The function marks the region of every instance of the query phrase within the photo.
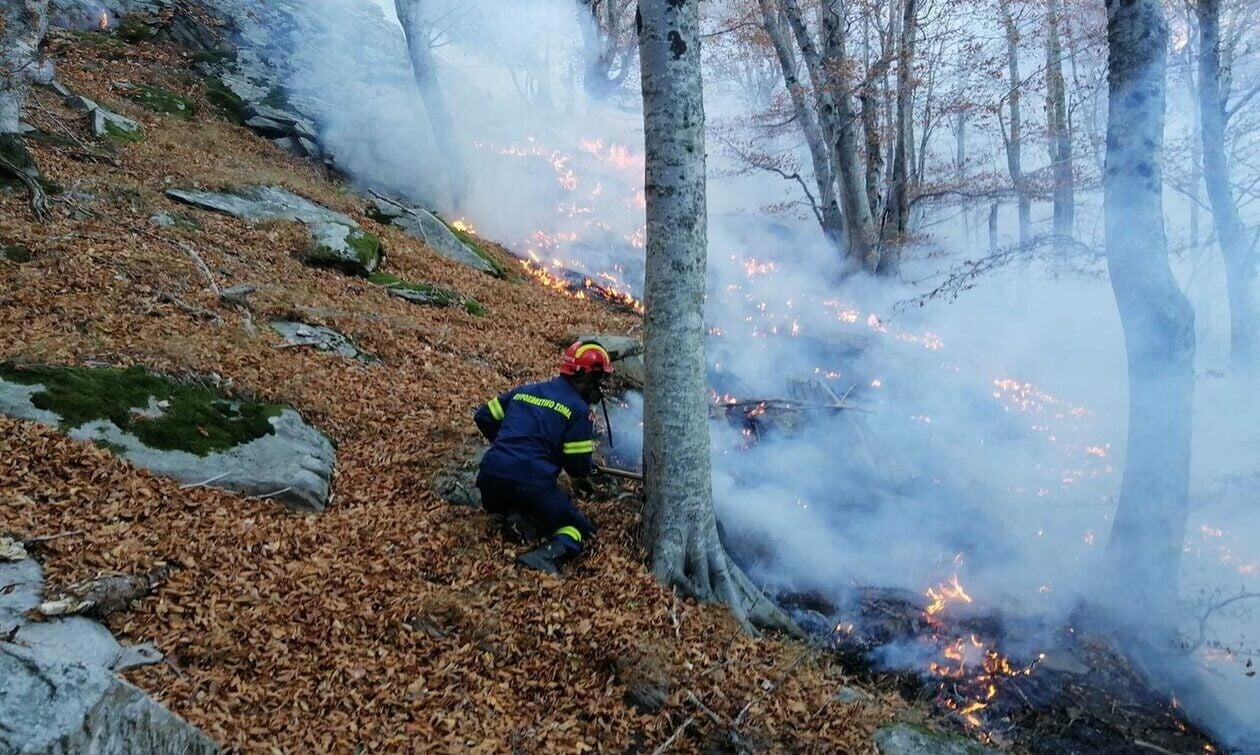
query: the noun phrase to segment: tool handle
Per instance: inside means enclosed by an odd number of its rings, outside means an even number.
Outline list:
[[[641,473],[596,465],[596,471],[600,473],[631,480],[642,482],[644,478]]]

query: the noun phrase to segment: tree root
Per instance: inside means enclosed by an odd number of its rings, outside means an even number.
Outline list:
[[[47,195],[42,184],[42,177],[36,164],[19,134],[0,134],[0,173],[9,174],[26,188],[30,196],[30,204],[34,217],[41,222],[46,222],[49,217],[49,205]]]
[[[807,635],[734,564],[719,541],[714,528],[712,536],[706,537],[694,531],[684,538],[680,536],[667,546],[657,548],[652,559],[652,573],[663,583],[702,603],[725,603],[746,631],[760,637],[760,630],[779,631],[799,639],[806,639]],[[674,535],[683,534],[675,530]]]

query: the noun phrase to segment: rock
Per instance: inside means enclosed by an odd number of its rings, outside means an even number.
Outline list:
[[[471,449],[466,447],[463,452],[445,464],[434,477],[431,486],[435,495],[451,504],[476,508],[481,508],[482,504],[480,490],[475,486],[481,459],[487,449],[482,443],[475,442]]]
[[[352,218],[324,207],[305,198],[281,188],[269,186],[250,186],[231,192],[220,192],[174,189],[167,190],[167,196],[182,202],[206,209],[217,211],[248,221],[285,220],[302,222],[307,224],[326,223],[337,223],[354,228],[359,226]]]
[[[66,662],[41,651],[0,642],[0,722],[0,751],[28,754],[159,752],[199,755],[221,752],[218,746],[205,735],[106,669],[80,663]]]
[[[393,275],[385,273],[378,273],[369,277],[369,281],[386,287],[390,294],[418,304],[439,307],[459,305],[471,314],[482,317],[487,314],[485,307],[475,300],[466,298],[451,290],[434,284],[410,282]]]
[[[875,743],[881,755],[985,755],[996,751],[982,746],[971,740],[958,736],[934,732],[915,726],[904,724],[892,724],[878,729],[875,734]]]
[[[0,259],[17,264],[29,262],[33,257],[29,248],[23,245],[0,245]]]
[[[867,702],[873,699],[871,695],[859,689],[845,686],[840,688],[834,696],[835,700],[842,703],[863,702]]]
[[[101,107],[96,102],[86,97],[78,95],[68,94],[64,99],[64,104],[71,109],[89,113]]]
[[[42,569],[35,560],[28,558],[14,563],[0,563],[0,585],[8,589],[0,593],[0,637],[8,638],[8,642],[37,650],[64,662],[76,662],[117,670],[161,661],[162,655],[151,644],[129,647],[122,647],[102,624],[81,616],[71,616],[48,621],[31,621],[28,613],[40,605],[44,584]]]
[[[447,258],[492,275],[498,275],[498,270],[487,260],[458,238],[446,224],[431,213],[421,208],[409,207],[376,197],[369,212],[383,222],[390,223],[424,242],[429,248]]]
[[[294,511],[321,512],[328,501],[334,458],[331,442],[290,408],[225,397],[199,384],[178,382],[137,369],[38,367],[20,369],[0,363],[0,413],[59,427],[75,439],[92,441],[111,450],[136,465],[187,483],[204,484],[250,495],[275,498]]]
[[[379,239],[363,230],[336,222],[310,223],[309,228],[313,238],[301,257],[305,263],[316,266],[333,267],[361,277],[366,277],[372,274],[380,264],[381,252]]]
[[[285,338],[287,344],[313,347],[321,351],[331,352],[347,358],[355,359],[367,363],[373,363],[378,361],[376,357],[360,350],[349,337],[331,328],[294,321],[272,320],[270,327]]]
[[[125,142],[134,142],[143,141],[144,135],[141,126],[135,121],[107,110],[98,106],[89,112],[93,134],[98,138],[108,138]]]
[[[630,685],[624,696],[625,702],[645,714],[653,714],[659,712],[664,706],[668,699],[668,692],[663,686],[652,682],[641,681]]]
[[[192,102],[181,96],[160,87],[149,85],[138,85],[126,87],[125,96],[152,111],[182,119],[191,118],[195,113],[195,108]]]
[[[291,130],[289,127],[271,119],[258,116],[254,116],[247,119],[244,124],[248,127],[267,137],[284,137],[290,134]]]

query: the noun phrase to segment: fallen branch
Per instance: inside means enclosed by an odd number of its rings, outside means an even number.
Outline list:
[[[222,318],[216,313],[204,308],[191,304],[168,292],[162,291],[157,291],[156,297],[159,301],[172,304],[186,313],[205,320],[213,322],[219,325],[223,324]]]
[[[667,740],[660,745],[657,749],[653,751],[653,755],[661,755],[669,750],[674,743],[694,721],[694,717],[689,716],[674,732]]]
[[[36,619],[70,615],[83,615],[98,619],[128,608],[134,602],[150,594],[165,582],[174,570],[172,565],[163,565],[141,575],[108,576],[77,582],[56,591],[53,598],[43,602],[31,612]]]

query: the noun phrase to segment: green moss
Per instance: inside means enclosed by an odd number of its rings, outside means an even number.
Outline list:
[[[228,120],[237,125],[243,125],[246,119],[244,110],[245,102],[220,80],[212,79],[205,86],[205,96],[214,108]]]
[[[67,32],[81,44],[86,45],[106,47],[121,48],[123,45],[108,32],[104,31],[76,31],[72,30]]]
[[[360,229],[352,228],[346,239],[351,248],[355,251],[356,256],[365,269],[372,269],[378,265],[380,258],[380,240],[374,235]]]
[[[369,282],[389,288],[418,293],[427,299],[426,303],[439,307],[460,306],[469,313],[479,317],[487,316],[487,311],[483,305],[475,300],[463,297],[454,291],[434,284],[411,282],[388,273],[378,272],[368,277]]]
[[[195,112],[195,107],[190,101],[168,90],[152,85],[139,85],[128,91],[126,97],[156,112],[170,115],[182,119],[190,118]]]
[[[237,54],[235,50],[211,50],[207,51],[198,51],[190,56],[191,61],[196,64],[203,64],[210,65],[223,64],[235,62],[237,58]]]
[[[139,13],[130,13],[123,17],[115,31],[117,37],[129,43],[135,43],[152,40],[157,35],[157,30],[154,25],[156,18],[149,14]]]
[[[25,263],[30,261],[33,256],[29,248],[21,245],[4,245],[0,247],[0,260],[5,260],[15,263]]]
[[[0,378],[23,385],[40,385],[43,389],[32,396],[33,405],[60,416],[62,430],[69,430],[97,420],[107,420],[153,449],[186,451],[199,456],[228,449],[275,432],[269,420],[280,415],[283,407],[250,401],[226,399],[207,387],[155,375],[141,368],[20,367],[0,363]],[[160,415],[147,414],[152,399],[162,407]]]
[[[503,279],[510,279],[511,271],[497,260],[489,251],[484,248],[476,237],[451,225],[443,219],[442,221],[460,241],[464,243],[479,257],[489,264],[494,270],[494,276]]]
[[[128,450],[125,446],[103,439],[99,438],[92,441],[95,445],[111,452],[117,455],[122,455]]]
[[[145,136],[143,130],[137,129],[133,131],[122,128],[113,122],[106,120],[104,124],[105,131],[108,138],[116,142],[127,143],[138,143],[145,140]]]

